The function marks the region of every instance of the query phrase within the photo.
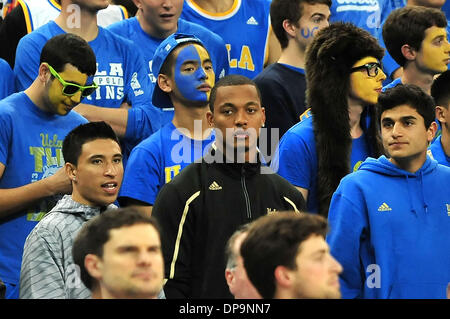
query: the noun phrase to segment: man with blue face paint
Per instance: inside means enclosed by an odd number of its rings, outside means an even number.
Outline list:
[[[209,56],[205,49],[197,44],[192,44],[180,49],[175,64],[175,75],[174,77],[176,86],[179,90],[179,92],[182,98],[195,102],[194,104],[199,103],[202,107],[208,102],[211,85],[215,81],[210,81],[207,73],[214,74]],[[199,64],[205,63],[205,67],[199,67],[195,69],[193,66],[198,63]]]
[[[210,92],[215,82],[215,75],[209,54],[199,39],[191,35],[179,34],[173,34],[163,41],[157,49],[153,61],[153,69],[157,77],[157,85],[154,90],[152,100],[154,105],[163,109],[174,107],[174,112],[165,112],[170,121],[158,131],[135,147],[130,156],[119,197],[119,201],[122,206],[132,206],[149,215],[157,195],[161,187],[181,171],[184,167],[202,157],[209,148],[214,140],[214,136],[208,126],[206,116]]]

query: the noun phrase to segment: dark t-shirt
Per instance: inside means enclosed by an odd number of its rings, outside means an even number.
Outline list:
[[[2,58],[8,62],[12,69],[14,68],[15,58],[16,49],[21,38],[27,34],[25,18],[23,10],[21,6],[17,6],[6,16],[4,20],[0,26],[0,58]]]
[[[269,146],[278,144],[278,141],[273,141],[270,139],[271,133],[270,129],[275,128],[279,128],[279,140],[287,130],[294,125],[299,122],[300,115],[306,110],[305,101],[306,81],[304,69],[297,68],[283,64],[275,63],[266,68],[257,76],[254,79],[261,93],[262,99],[262,105],[265,109],[266,120],[265,125],[266,126],[270,143],[268,143],[268,152],[275,148]]]

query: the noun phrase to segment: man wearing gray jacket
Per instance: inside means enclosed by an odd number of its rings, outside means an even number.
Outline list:
[[[111,127],[104,122],[92,122],[79,126],[70,132],[64,140],[62,150],[65,161],[65,171],[72,182],[72,195],[65,195],[47,215],[40,221],[27,238],[25,243],[21,269],[19,294],[21,299],[84,299],[90,297],[90,292],[80,280],[78,268],[73,262],[72,253],[72,247],[73,241],[83,224],[107,209],[116,208],[114,204],[123,178],[122,152],[118,139]]]

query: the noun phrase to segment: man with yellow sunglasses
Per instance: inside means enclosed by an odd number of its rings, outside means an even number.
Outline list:
[[[96,71],[96,57],[88,43],[77,35],[67,33],[51,38],[41,51],[38,75],[34,81],[25,91],[13,94],[0,102],[0,275],[6,286],[6,298],[18,298],[20,267],[25,239],[37,223],[56,203],[59,194],[71,192],[71,183],[64,171],[59,169],[65,164],[62,154],[62,142],[67,133],[87,120],[75,112],[71,112],[72,108],[79,104],[81,99],[94,91],[97,85],[91,80]]]

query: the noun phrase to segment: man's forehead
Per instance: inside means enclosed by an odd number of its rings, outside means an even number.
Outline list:
[[[116,244],[127,243],[129,244],[133,243],[140,244],[145,243],[153,245],[156,243],[159,243],[159,235],[156,229],[152,224],[146,223],[139,223],[131,225],[125,225],[117,228],[113,228],[109,230],[109,242],[113,242]],[[139,236],[135,236],[136,231],[138,231],[141,230],[140,235],[146,234],[146,237],[151,237],[152,239],[150,242],[148,238],[139,238]]]
[[[381,116],[381,119],[388,118],[395,118],[412,117],[410,116],[416,117],[416,118],[420,116],[416,109],[407,104],[403,104],[384,111]]]
[[[427,28],[425,31],[425,39],[431,40],[437,37],[442,36],[447,36],[446,28],[445,27],[441,27],[434,26]]]
[[[302,13],[302,17],[306,16],[308,18],[312,15],[318,13],[323,14],[327,16],[330,15],[330,9],[327,4],[319,3],[311,3],[303,2],[301,3]]]
[[[189,60],[195,60],[199,59],[202,61],[209,59],[210,59],[210,57],[207,51],[204,47],[199,44],[195,43],[190,43],[188,44],[180,47],[176,49],[175,53],[176,55],[176,59],[180,62],[186,61]]]
[[[258,96],[256,87],[254,85],[246,84],[239,84],[241,85],[236,85],[222,86],[218,87],[216,93],[216,99],[220,98],[224,102],[240,96],[241,103],[248,99],[249,100],[244,103],[248,102],[253,101],[260,103],[259,97]]]
[[[323,236],[316,234],[311,234],[307,239],[300,243],[298,250],[299,255],[303,253],[303,255],[308,255],[308,256],[315,253],[323,251],[328,251],[329,247],[325,240]]]

